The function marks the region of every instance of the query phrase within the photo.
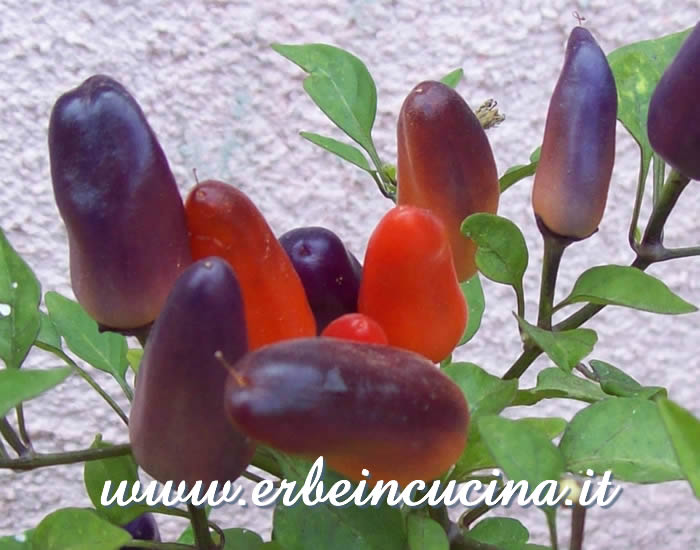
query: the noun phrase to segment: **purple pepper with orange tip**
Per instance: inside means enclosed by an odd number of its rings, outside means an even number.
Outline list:
[[[442,221],[447,229],[458,280],[465,281],[476,273],[475,254],[476,244],[461,233],[461,224],[469,215],[480,212],[496,213],[500,194],[496,165],[488,139],[478,119],[461,96],[449,86],[437,81],[427,81],[419,84],[409,93],[401,108],[397,128],[398,151],[397,160],[398,191],[397,204],[415,206],[428,209]]]
[[[553,234],[576,240],[584,239],[596,231],[604,213],[615,156],[615,130],[617,110],[617,95],[615,81],[606,56],[589,31],[581,27],[575,27],[569,36],[564,64],[550,101],[540,159],[536,172],[532,197],[533,209],[540,222]]]
[[[97,74],[60,97],[52,109],[48,135],[51,170],[55,200],[66,227],[69,243],[72,286],[77,299],[88,313],[104,327],[125,330],[147,325],[155,319],[178,275],[191,261],[183,203],[164,153],[137,102],[123,86],[109,77]]]
[[[222,393],[228,374],[220,359],[233,364],[247,352],[248,346],[242,295],[234,272],[223,259],[211,257],[196,262],[186,269],[178,279],[152,329],[135,383],[135,394],[130,415],[129,432],[134,458],[141,467],[158,481],[185,481],[189,487],[201,479],[205,490],[212,481],[223,483],[237,479],[249,463],[254,452],[254,444],[230,425],[226,418]]]
[[[468,431],[469,411],[463,394],[456,384],[428,360],[416,353],[388,346],[321,337],[278,342],[249,353],[234,366],[225,391],[226,410],[233,424],[254,439],[286,452],[314,459],[322,455],[327,465],[352,480],[362,480],[362,468],[370,470],[371,482],[395,480],[404,486],[414,480],[432,480],[443,474],[457,461],[465,446]]]
[[[650,101],[647,125],[648,138],[653,149],[670,165],[689,179],[700,180],[700,99],[700,25],[700,21],[687,37],[671,63],[666,69],[655,89]]]

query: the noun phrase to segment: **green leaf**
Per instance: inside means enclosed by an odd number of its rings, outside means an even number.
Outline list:
[[[31,539],[34,529],[32,529],[18,535],[13,535],[4,537],[0,537],[0,550],[32,550],[32,546]]]
[[[473,472],[490,468],[494,468],[498,465],[483,440],[478,428],[478,422],[471,419],[466,447],[451,473],[450,478],[460,481],[466,480]],[[550,440],[557,436],[565,429],[566,421],[560,418],[523,418],[514,421],[530,428],[541,432]]]
[[[355,56],[339,48],[324,44],[289,45],[273,44],[272,48],[278,53],[296,64],[310,75],[304,79],[304,88],[320,109],[341,129],[350,137],[368,151],[374,151],[374,146],[371,139],[371,132],[376,114],[377,97],[375,83],[363,62]]]
[[[38,307],[41,299],[41,293],[39,283],[31,269],[12,247],[0,229],[0,358],[8,368],[19,368],[24,360],[35,339],[40,327],[40,316]]]
[[[557,308],[566,305],[579,302],[588,302],[601,305],[618,305],[651,312],[666,314],[679,314],[697,311],[695,306],[687,302],[675,294],[660,280],[634,267],[614,265],[606,265],[591,268],[584,272],[577,280],[570,294]]]
[[[555,367],[542,370],[538,375],[536,387],[519,391],[513,402],[513,406],[532,405],[544,399],[561,398],[572,399],[592,403],[606,398],[607,396],[598,385]]]
[[[143,356],[144,350],[137,348],[132,348],[127,350],[127,354],[126,355],[128,364],[134,373],[137,374],[139,369],[141,360]]]
[[[364,154],[358,149],[352,145],[346,144],[332,138],[322,136],[318,134],[303,131],[299,134],[309,141],[366,171],[371,173],[373,172]]]
[[[565,419],[558,417],[527,417],[518,419],[516,421],[544,433],[550,440],[561,435],[567,426],[567,422]]]
[[[263,545],[263,540],[258,534],[250,530],[242,528],[230,528],[224,530],[225,540],[225,544],[221,550],[259,550]]]
[[[406,536],[402,514],[398,508],[392,508],[385,505],[358,507],[352,504],[342,508],[335,507],[326,502],[310,507],[305,506],[300,502],[296,506],[288,507],[279,502],[274,511],[273,526],[276,541],[287,550],[329,549],[334,548],[360,550],[405,550]],[[306,478],[310,466],[308,462],[279,453],[275,453],[282,470],[284,479],[302,484]],[[323,480],[325,488],[342,479],[326,468]]]
[[[147,511],[148,507],[138,504],[126,507],[115,505],[107,507],[102,506],[100,502],[105,481],[112,481],[110,495],[117,489],[122,480],[126,480],[128,484],[125,494],[130,495],[132,485],[139,480],[137,466],[131,455],[115,457],[84,462],[84,481],[87,493],[98,514],[114,524],[124,525]],[[98,435],[90,448],[104,448],[112,445],[102,441],[101,436]]]
[[[457,384],[464,394],[468,404],[472,420],[480,414],[497,414],[510,405],[516,393],[518,384],[517,379],[504,380],[488,373],[480,367],[473,363],[451,363],[442,371]]]
[[[560,442],[560,447],[567,461],[569,471],[583,473],[589,468],[599,475],[610,469],[616,479],[640,483],[655,483],[680,479],[682,475],[656,404],[652,401],[638,398],[619,398],[606,399],[593,404],[578,412],[570,422]]]
[[[61,342],[61,338],[52,322],[47,314],[40,311],[40,328],[35,341],[59,350],[62,348]]]
[[[647,399],[654,397],[660,394],[665,397],[667,393],[665,389],[660,387],[645,387],[640,384],[634,379],[619,369],[607,363],[601,361],[591,360],[590,364],[598,378],[600,382],[601,389],[608,394],[623,397],[639,397]]]
[[[647,172],[652,153],[647,134],[647,121],[649,102],[652,94],[665,69],[676,54],[691,29],[685,31],[669,35],[653,40],[647,40],[626,45],[608,54],[608,60],[615,78],[618,96],[618,112],[617,117],[637,142],[642,152],[644,174]]]
[[[559,368],[569,372],[585,357],[592,351],[597,341],[597,336],[594,330],[580,328],[564,331],[554,332],[537,327],[528,323],[516,315],[520,327],[547,355]]]
[[[458,344],[459,347],[471,340],[479,330],[485,307],[485,299],[479,275],[477,272],[473,277],[459,284],[465,298],[468,308],[468,321],[463,335]]]
[[[665,398],[661,398],[656,401],[663,422],[674,449],[680,467],[685,477],[689,482],[695,494],[696,498],[700,500],[700,419],[696,418],[687,410],[676,403]]]
[[[505,173],[499,178],[499,182],[500,192],[502,193],[516,183],[535,174],[539,159],[541,147],[538,147],[530,156],[530,162],[524,165],[522,164],[515,165],[507,169]]]
[[[505,472],[508,478],[516,482],[523,480],[527,481],[530,491],[543,482],[549,480],[558,480],[564,470],[564,457],[558,448],[554,446],[547,434],[533,426],[498,416],[482,416],[478,421],[479,431],[484,442],[500,468]]]
[[[493,545],[503,549],[518,548],[528,541],[530,535],[528,529],[518,520],[511,518],[485,518],[467,532],[469,537],[480,542]]]
[[[475,258],[477,266],[486,277],[496,282],[510,285],[516,288],[522,288],[522,278],[528,265],[528,252],[524,237],[518,227],[508,219],[496,215],[485,213],[477,213],[470,216],[463,221],[461,228],[462,233],[473,240],[478,247]]]
[[[32,545],[33,549],[50,550],[118,550],[132,540],[130,534],[125,530],[112,524],[98,516],[93,510],[74,508],[64,508],[51,513],[42,520],[32,535]]]
[[[407,522],[408,546],[409,550],[449,550],[450,546],[446,533],[439,523],[427,517],[417,514],[409,514]]]
[[[79,304],[55,292],[48,292],[45,296],[45,300],[49,313],[49,317],[58,331],[63,337],[69,349],[79,357],[98,369],[111,374],[123,383],[128,364],[126,355],[127,351],[126,337],[112,332],[99,332],[97,324],[82,308]]]
[[[454,89],[459,83],[462,79],[464,75],[464,72],[462,68],[459,68],[452,71],[440,79],[440,82]]]
[[[9,411],[24,401],[31,400],[61,383],[72,373],[73,369],[69,367],[63,367],[44,370],[32,369],[23,370],[13,369],[6,369],[0,370],[0,419]]]

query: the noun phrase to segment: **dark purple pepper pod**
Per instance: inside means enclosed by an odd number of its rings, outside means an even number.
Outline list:
[[[157,542],[161,541],[159,529],[152,513],[145,513],[128,523],[123,528],[129,532],[133,539]],[[137,547],[121,547],[121,550],[137,550]]]
[[[700,180],[700,21],[685,40],[674,59],[666,69],[655,89],[649,104],[647,127],[648,138],[652,147],[669,165],[690,179]]]
[[[348,251],[339,237],[328,229],[316,226],[297,228],[289,231],[280,237],[279,241],[290,259],[303,284],[305,292],[316,321],[318,335],[331,322],[344,314],[357,312],[357,303],[362,271],[362,267],[354,255]]]
[[[565,61],[550,101],[540,159],[535,176],[532,199],[535,214],[548,230],[558,235],[576,240],[586,238],[596,231],[604,213],[615,156],[615,131],[617,111],[617,92],[614,78],[605,54],[589,31],[577,26],[571,33],[567,45]]]
[[[123,86],[109,77],[97,74],[60,97],[52,108],[48,134],[49,154],[55,200],[66,227],[69,243],[72,286],[78,301],[97,322],[106,327],[125,330],[147,325],[155,319],[178,275],[191,261],[183,203],[165,155],[137,102]]]
[[[247,352],[247,334],[242,296],[236,276],[223,259],[212,257],[197,261],[185,270],[178,279],[151,331],[135,384],[135,394],[130,414],[129,432],[134,458],[145,471],[161,482],[172,480],[176,484],[184,480],[190,487],[200,479],[206,487],[214,480],[224,483],[237,479],[252,459],[255,447],[249,439],[231,427],[225,416],[223,390],[228,374],[221,360],[233,364]]]

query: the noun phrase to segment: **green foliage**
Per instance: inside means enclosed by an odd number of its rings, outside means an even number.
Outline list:
[[[61,383],[72,373],[73,369],[68,367],[43,370],[29,369],[28,370],[6,369],[0,370],[0,418],[7,414],[10,410],[23,402],[34,398],[40,395]]]
[[[300,135],[309,141],[326,150],[353,164],[361,169],[371,173],[372,171],[368,162],[364,154],[358,149],[352,145],[346,144],[332,138],[309,132],[301,132]]]
[[[528,264],[528,254],[526,242],[519,228],[511,221],[502,217],[485,213],[479,213],[470,215],[463,223],[461,229],[464,235],[470,238],[477,244],[476,263],[479,270],[486,277],[496,282],[510,285],[517,289],[522,289],[522,279]]]
[[[441,82],[452,88],[456,88],[459,83],[462,79],[464,75],[464,72],[462,68],[459,68],[452,71],[446,75],[441,78],[440,81]]]
[[[584,272],[577,280],[569,296],[558,305],[557,309],[563,306],[579,302],[586,302],[603,305],[618,305],[650,312],[665,314],[679,314],[695,312],[697,308],[684,300],[671,291],[662,281],[633,267],[614,265],[592,267]]]
[[[323,44],[291,45],[273,44],[272,48],[278,53],[296,64],[309,74],[304,81],[304,89],[318,106],[339,128],[371,154],[375,151],[371,136],[371,131],[375,120],[377,103],[376,87],[372,78],[364,63],[355,56],[339,48]]]
[[[619,369],[607,363],[600,361],[592,360],[590,364],[599,381],[602,390],[608,394],[623,397],[632,397],[651,398],[659,395],[666,396],[666,389],[658,387],[644,387],[631,377]]]
[[[479,275],[477,272],[473,277],[459,284],[467,303],[468,309],[468,322],[463,335],[458,345],[460,346],[468,342],[475,336],[479,329],[485,308],[485,299]]]
[[[540,483],[550,480],[558,480],[565,469],[564,457],[560,451],[552,442],[550,437],[543,431],[526,424],[499,416],[483,416],[478,421],[479,432],[489,451],[510,480],[517,482],[522,480],[527,481],[530,492]]]
[[[510,167],[499,179],[499,184],[500,192],[502,193],[515,184],[522,180],[535,174],[539,159],[541,149],[539,146],[531,155],[528,164],[523,165],[521,164]]]
[[[528,540],[530,535],[528,529],[518,520],[511,518],[486,518],[473,527],[469,532],[469,537],[475,540],[507,549],[521,548]]]
[[[562,369],[569,372],[585,357],[591,352],[597,341],[597,334],[591,329],[575,329],[566,331],[556,332],[542,329],[528,323],[521,318],[516,316],[521,329],[543,350],[554,363]]]
[[[695,494],[696,498],[700,499],[700,420],[678,404],[665,398],[657,399],[657,405],[663,422],[676,454],[677,460],[684,475],[690,484]]]
[[[128,532],[99,517],[93,510],[76,508],[64,508],[51,513],[40,522],[32,536],[32,547],[44,550],[118,550],[132,540]]]
[[[0,358],[8,368],[19,368],[32,345],[39,330],[41,321],[38,307],[41,295],[39,283],[31,269],[10,245],[3,232],[0,229]]]
[[[97,324],[82,308],[79,304],[55,292],[47,292],[45,299],[51,321],[64,340],[69,349],[79,357],[96,368],[110,374],[123,385],[125,384],[125,374],[128,366],[127,355],[127,344],[124,336],[111,332],[99,332]]]
[[[512,405],[533,405],[544,399],[550,399],[561,398],[578,400],[590,403],[598,401],[607,397],[606,393],[602,391],[598,385],[566,372],[559,368],[548,368],[543,370],[538,374],[536,387],[518,391],[514,401]]]
[[[658,409],[653,401],[637,398],[619,398],[606,399],[588,406],[575,415],[569,424],[560,442],[560,448],[566,459],[567,468],[572,472],[583,473],[589,468],[599,475],[610,469],[616,479],[641,483],[654,483],[682,479],[683,476]]]
[[[146,511],[148,507],[138,504],[127,507],[113,505],[105,508],[100,502],[105,481],[111,481],[111,496],[123,480],[128,482],[125,494],[130,496],[133,484],[138,480],[138,468],[131,455],[125,455],[86,462],[84,466],[84,482],[87,493],[98,514],[114,524],[125,525]],[[102,441],[101,436],[98,435],[93,443],[92,448],[105,448],[111,445]]]
[[[618,118],[639,145],[642,156],[643,172],[646,176],[653,151],[649,143],[646,129],[649,103],[652,94],[665,69],[678,51],[691,29],[652,40],[646,40],[622,46],[608,55],[609,63],[615,78],[618,95]]]
[[[441,525],[429,518],[419,514],[410,514],[407,519],[407,537],[409,550],[449,550],[449,541],[445,532]]]
[[[300,504],[291,507],[283,506],[280,502],[275,510],[273,524],[276,541],[287,550],[306,550],[310,548],[324,549],[329,548],[363,550],[404,550],[407,537],[403,520],[400,510],[384,505],[376,507],[367,506],[362,508],[352,505],[341,508],[334,507],[325,502],[312,507],[306,507]],[[301,483],[305,480],[310,466],[308,462],[275,452],[285,480]],[[323,482],[328,487],[342,478],[326,469]]]

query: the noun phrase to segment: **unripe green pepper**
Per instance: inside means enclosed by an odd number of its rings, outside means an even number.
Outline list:
[[[166,158],[139,105],[123,86],[108,76],[96,75],[60,97],[54,105],[49,126],[49,147],[52,182],[57,205],[66,227],[69,243],[72,286],[77,299],[88,313],[103,326],[118,329],[131,329],[147,325],[155,319],[179,273],[191,262],[184,206]]]
[[[405,99],[400,112],[397,129],[398,149],[397,163],[398,175],[398,204],[416,206],[430,210],[444,223],[448,233],[458,279],[464,281],[476,273],[475,257],[476,245],[461,233],[461,224],[466,217],[477,212],[496,213],[500,194],[496,166],[490,145],[480,122],[460,95],[454,90],[441,82],[427,81],[417,85]]]
[[[700,181],[700,21],[686,39],[675,57],[664,73],[653,93],[649,106],[647,128],[649,140],[652,147],[666,162],[682,174],[691,179]]]
[[[185,481],[190,488],[199,479],[207,486],[216,480],[222,483],[235,480],[250,462],[254,451],[253,443],[229,424],[226,418],[222,393],[228,375],[222,361],[234,363],[246,353],[248,346],[242,295],[234,272],[224,260],[213,257],[197,261],[186,269],[178,279],[151,331],[135,384],[135,393],[130,415],[129,432],[134,458],[141,467],[158,481]]]
[[[615,156],[615,130],[617,110],[617,94],[614,78],[605,55],[589,31],[581,27],[575,27],[569,36],[564,64],[550,101],[540,159],[536,172],[532,198],[534,212],[547,229],[554,234],[576,240],[586,238],[597,230],[604,212]]]
[[[225,391],[226,410],[234,425],[252,438],[283,451],[312,458],[322,456],[329,466],[353,480],[362,480],[362,468],[368,469],[372,480],[397,480],[402,486],[416,480],[430,481],[445,473],[463,452],[468,431],[469,411],[463,394],[456,384],[428,360],[415,353],[384,345],[354,342],[324,337],[283,341],[266,346],[246,355],[234,366]]]

